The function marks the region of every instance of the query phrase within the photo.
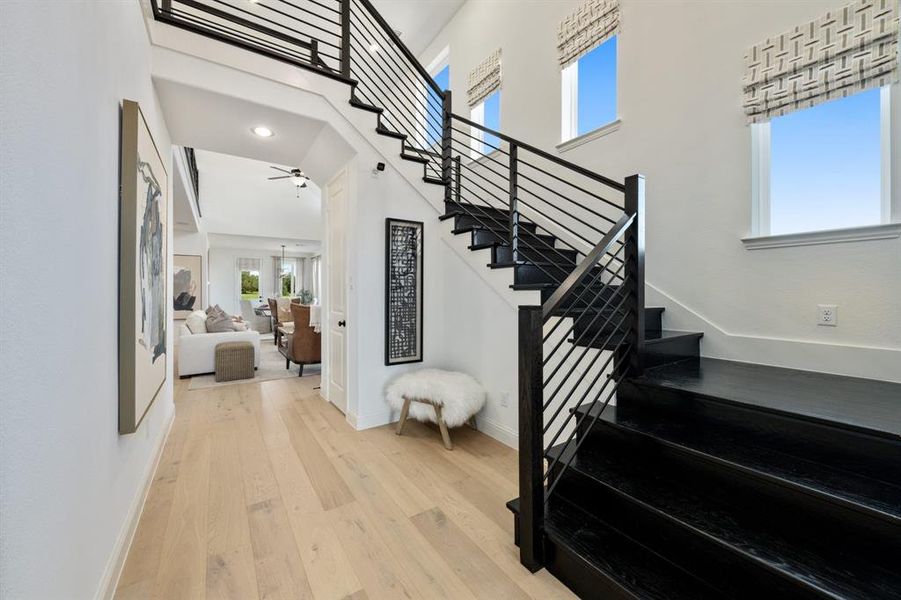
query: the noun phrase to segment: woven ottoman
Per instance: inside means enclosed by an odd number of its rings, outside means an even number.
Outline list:
[[[252,343],[248,341],[240,341],[236,342],[226,342],[218,344],[215,349],[215,381],[219,382],[253,378],[255,374],[254,363],[254,348]]]

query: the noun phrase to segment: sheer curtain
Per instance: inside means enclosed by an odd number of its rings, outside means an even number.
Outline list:
[[[321,297],[321,255],[319,256],[315,256],[310,259],[311,265],[311,289],[315,303],[320,303]]]

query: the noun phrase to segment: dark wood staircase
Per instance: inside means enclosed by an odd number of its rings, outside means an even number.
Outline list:
[[[587,415],[577,435],[585,439],[547,505],[546,566],[582,597],[671,598],[901,598],[901,385],[705,358],[692,358],[655,367],[621,385],[616,405]],[[610,553],[629,555],[638,547],[649,557],[638,573],[632,561],[616,562]],[[547,455],[552,459],[567,450],[555,447]],[[662,590],[656,572],[664,573],[668,582]],[[581,510],[581,520],[572,518],[574,506]],[[507,504],[517,516],[518,500]],[[597,595],[597,589],[612,590],[609,596]]]

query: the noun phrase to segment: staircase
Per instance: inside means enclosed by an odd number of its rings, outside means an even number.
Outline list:
[[[311,71],[348,85],[350,106],[373,115],[375,133],[397,140],[401,158],[422,166],[422,180],[435,188],[450,234],[468,237],[470,251],[489,250],[488,269],[509,269],[511,289],[540,293],[541,305],[519,307],[519,497],[510,502],[522,565],[533,571],[545,567],[582,598],[901,598],[901,385],[701,358],[701,333],[666,330],[664,308],[644,306],[644,179],[638,174],[617,182],[453,113],[451,92],[441,90],[368,0],[264,0],[236,5],[217,0],[153,0],[155,19]]]

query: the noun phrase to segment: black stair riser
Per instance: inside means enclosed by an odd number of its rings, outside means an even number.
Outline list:
[[[500,208],[480,205],[475,205],[468,203],[458,203],[451,201],[444,201],[445,211],[445,215],[455,215],[459,213],[466,213],[484,215],[488,215],[495,219],[505,222],[509,222],[509,211]]]
[[[471,245],[480,245],[500,242],[505,244],[508,243],[508,234],[488,229],[472,229]],[[556,240],[553,236],[549,236],[538,234],[525,234],[521,236],[521,243],[528,245],[540,250],[553,248]]]
[[[466,213],[457,213],[454,218],[454,225],[455,229],[461,229],[472,226],[482,227],[496,230],[507,235],[509,234],[509,221],[505,218],[490,214],[481,214],[474,212],[472,214]],[[537,226],[532,223],[521,223],[521,231],[536,232]]]
[[[576,251],[567,249],[540,247],[534,249],[520,246],[519,251],[519,256],[520,260],[527,260],[545,262],[552,262],[562,265],[568,265],[571,272],[576,266]],[[493,247],[492,256],[492,262],[497,263],[507,263],[512,262],[512,247],[508,245],[497,245]]]
[[[682,360],[697,359],[700,355],[700,337],[694,336],[681,337],[656,341],[652,343],[646,343],[640,358],[641,368],[649,368]]]
[[[614,330],[625,314],[625,309],[621,309],[615,312],[610,309],[605,310],[599,315],[594,311],[585,311],[575,318],[573,331],[574,337],[589,340],[600,330],[601,334],[597,337],[602,338]],[[659,332],[662,328],[662,310],[645,308],[645,332]],[[628,327],[628,320],[626,320],[618,328],[621,332]]]
[[[514,284],[523,284],[546,283],[561,284],[572,271],[572,267],[567,265],[563,266],[552,264],[541,264],[537,265],[527,264],[515,266]],[[585,295],[587,300],[588,294]]]
[[[812,537],[811,543],[816,544],[822,542],[822,531],[829,531],[830,543],[840,544],[856,554],[869,556],[873,562],[882,562],[885,558],[901,555],[901,525],[889,522],[870,512],[806,490],[736,466],[699,452],[694,452],[666,443],[655,437],[630,430],[604,419],[598,419],[592,429],[590,417],[581,421],[578,430],[579,439],[589,438],[583,444],[587,446],[609,443],[614,438],[631,452],[653,455],[663,471],[680,473],[680,479],[696,482],[695,487],[707,486],[715,493],[725,494],[747,505],[747,510],[762,510],[764,519],[775,522],[782,516],[784,530],[794,529],[798,538]]]
[[[655,412],[663,420],[669,414],[677,414],[682,418],[695,414],[719,420],[752,432],[756,431],[779,436],[783,451],[838,468],[897,485],[901,480],[901,443],[851,430],[833,424],[782,414],[757,407],[735,404],[723,400],[701,396],[685,391],[646,386],[638,382],[625,382],[618,390],[618,411],[625,416],[630,410]]]
[[[743,598],[754,600],[761,598],[822,598],[822,596],[805,587],[797,585],[762,566],[758,566],[674,522],[662,514],[648,508],[569,468],[564,474],[555,492],[571,502],[584,506],[603,506],[603,514],[614,515],[617,528],[627,536],[641,541],[643,545],[725,592],[724,597]]]
[[[557,544],[551,539],[545,539],[546,566],[547,570],[563,583],[581,599],[639,600],[639,598],[624,589],[614,581],[596,570],[580,555],[564,544]]]

